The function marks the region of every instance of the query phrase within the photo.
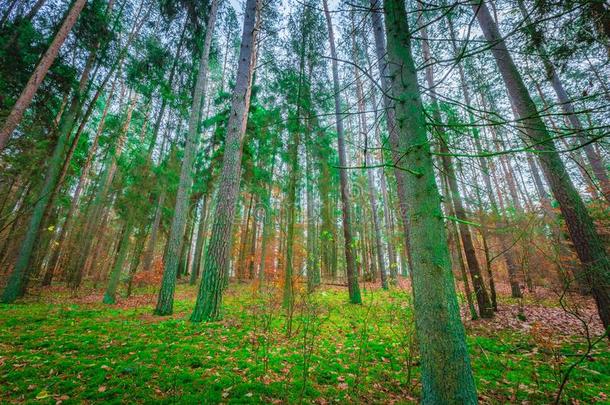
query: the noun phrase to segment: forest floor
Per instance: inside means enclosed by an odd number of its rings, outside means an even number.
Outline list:
[[[188,320],[196,295],[196,288],[180,284],[177,289],[174,316],[161,318],[151,315],[156,296],[152,288],[140,287],[130,299],[122,299],[116,307],[101,304],[102,291],[91,291],[73,298],[65,290],[55,288],[17,304],[0,306],[0,403],[71,403],[94,402],[137,403],[159,402],[170,403],[407,403],[416,402],[420,391],[418,357],[414,343],[411,297],[404,287],[388,291],[365,287],[362,307],[346,304],[346,290],[336,287],[323,288],[308,298],[302,293],[298,293],[291,323],[281,307],[281,294],[275,289],[261,297],[253,285],[231,285],[226,295],[223,321],[205,324],[193,324]],[[519,315],[519,303],[501,294],[498,315],[492,320],[465,321],[475,378],[481,403],[549,403],[554,401],[558,388],[571,365],[578,362],[569,375],[562,396],[564,403],[607,403],[610,389],[610,353],[606,339],[599,342],[587,356],[588,341],[583,334],[583,323],[560,307],[558,299],[543,295],[525,299],[522,306],[525,319]],[[577,307],[593,339],[602,333],[591,301],[581,300]]]

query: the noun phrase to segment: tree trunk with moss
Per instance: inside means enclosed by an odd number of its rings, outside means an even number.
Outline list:
[[[421,359],[422,404],[460,403],[465,404],[476,404],[477,396],[466,341],[464,328],[461,322],[442,214],[440,207],[440,197],[435,179],[420,92],[418,86],[416,70],[411,52],[411,38],[406,16],[404,0],[384,0],[384,9],[386,20],[388,66],[395,109],[400,151],[404,156],[399,165],[407,170],[404,177],[407,193],[399,193],[399,199],[407,208],[407,226],[410,232],[409,243],[411,260],[416,331]]]
[[[103,299],[103,303],[108,304],[116,304],[116,294],[121,274],[129,248],[130,243],[129,243],[133,225],[132,219],[128,219],[123,228],[116,256]]]

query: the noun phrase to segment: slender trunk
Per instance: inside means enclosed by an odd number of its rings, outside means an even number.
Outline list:
[[[343,230],[345,247],[346,269],[350,302],[359,305],[362,301],[359,287],[352,233],[352,228],[351,207],[347,168],[347,163],[340,95],[340,87],[338,70],[337,53],[335,47],[334,35],[331,17],[328,8],[327,0],[323,0],[323,4],[328,30],[331,53],[331,58],[335,112],[338,148],[340,171],[340,186],[342,207],[343,223]]]
[[[219,177],[220,181],[215,199],[214,219],[211,234],[205,254],[204,269],[195,308],[191,317],[192,322],[218,319],[220,314],[225,276],[228,272],[229,258],[232,243],[231,232],[239,189],[241,173],[241,162],[244,137],[248,116],[252,86],[252,80],[256,59],[256,41],[258,29],[258,16],[261,4],[260,0],[247,0],[245,10],[242,39],[236,83],[234,88],[225,141],[225,148],[221,171]]]
[[[154,219],[150,237],[145,251],[143,263],[143,271],[150,271],[153,261],[154,257],[154,253],[157,242],[159,227],[160,225],[163,207],[166,195],[165,191],[161,191],[157,201]]]
[[[105,304],[116,304],[116,293],[122,271],[129,247],[129,242],[133,226],[130,218],[122,230],[122,234],[117,251],[117,253],[113,267],[105,293],[102,302]]]
[[[187,275],[189,271],[190,265],[190,250],[192,246],[192,241],[194,224],[191,219],[194,207],[188,210],[187,215],[187,220],[185,225],[185,229],[182,240],[180,244],[180,252],[179,263],[177,273],[177,278],[181,278]]]
[[[245,266],[247,243],[247,239],[250,220],[254,199],[254,193],[251,193],[250,196],[247,210],[244,213],[244,221],[241,227],[241,237],[239,253],[238,259],[235,268],[236,277],[239,281],[243,281],[245,278]]]
[[[201,259],[203,248],[205,241],[205,233],[207,221],[207,204],[208,196],[204,194],[200,211],[199,225],[197,232],[197,239],[195,248],[193,265],[190,279],[189,284],[194,285],[200,273]]]
[[[176,277],[178,266],[180,243],[183,237],[185,228],[187,207],[191,190],[193,165],[198,146],[198,130],[200,119],[201,107],[208,80],[208,74],[209,56],[218,7],[218,0],[212,0],[208,17],[203,51],[199,65],[199,70],[193,96],[188,132],[178,188],[170,232],[162,282],[155,311],[156,315],[169,315],[173,313],[173,306]]]
[[[256,248],[256,244],[258,233],[258,219],[256,211],[253,217],[253,221],[251,235],[250,247],[250,251],[247,259],[248,265],[248,279],[253,281],[254,277],[255,258]]]
[[[265,280],[267,245],[271,231],[271,227],[273,224],[273,211],[271,205],[271,197],[274,174],[277,149],[277,147],[274,147],[271,157],[270,182],[265,192],[262,202],[262,206],[264,210],[263,227],[261,239],[261,254],[258,274],[259,287],[260,289]]]
[[[320,169],[320,176],[318,180],[318,188],[321,200],[321,215],[322,219],[319,240],[320,240],[321,260],[321,272],[324,277],[336,279],[337,257],[336,253],[337,237],[334,217],[335,208],[333,202],[334,201],[331,195],[331,189],[334,182],[325,179],[332,179],[328,161],[325,156],[321,151],[317,151],[317,162]]]
[[[142,252],[143,252],[145,244],[144,245],[146,234],[145,230],[141,230],[136,237],[136,246],[134,249],[133,254],[132,261],[130,265],[127,283],[127,288],[126,297],[130,297],[132,293],[133,287],[133,279],[141,261]]]
[[[447,223],[448,231],[448,243],[450,247],[453,241],[455,248],[455,260],[457,263],[459,268],[462,281],[464,285],[464,291],[472,321],[478,319],[478,315],[473,301],[470,283],[466,270],[462,249],[458,227],[455,221],[448,221]],[[453,204],[451,198],[451,193],[449,190],[447,174],[445,173],[443,184],[444,193],[446,197],[443,201],[446,211],[449,215],[456,216]]]
[[[283,301],[283,305],[290,314],[293,308],[294,298],[293,275],[294,277],[294,242],[296,213],[296,201],[298,177],[299,173],[298,154],[300,139],[299,129],[297,128],[291,136],[291,141],[288,152],[290,172],[287,189],[287,200],[286,204],[287,214],[286,251],[286,256]]]

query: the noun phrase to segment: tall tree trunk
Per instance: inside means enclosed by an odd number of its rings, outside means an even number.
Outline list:
[[[239,281],[243,281],[245,278],[245,263],[246,259],[247,239],[249,227],[250,219],[252,213],[252,209],[254,200],[254,193],[251,193],[250,196],[247,210],[244,213],[242,227],[241,225],[239,254],[237,262],[235,265],[235,269],[236,277]]]
[[[130,297],[132,293],[133,287],[133,280],[138,268],[141,261],[142,254],[145,245],[146,231],[145,229],[141,229],[136,236],[136,244],[133,252],[132,261],[129,267],[129,271],[128,275],[126,297]]]
[[[224,282],[228,269],[232,240],[230,236],[235,214],[235,207],[239,191],[241,172],[241,162],[244,136],[248,117],[253,73],[256,60],[256,42],[258,27],[260,0],[247,0],[245,11],[242,38],[236,82],[234,87],[225,142],[225,148],[221,171],[219,177],[220,181],[215,199],[214,221],[205,255],[203,274],[195,307],[190,319],[194,322],[219,319],[220,315]]]
[[[323,0],[323,5],[327,24],[332,61],[331,59],[333,82],[333,87],[335,107],[335,115],[337,134],[338,148],[340,171],[340,186],[342,206],[344,242],[345,246],[346,270],[348,282],[349,298],[351,303],[358,304],[362,302],[358,280],[354,248],[354,243],[352,235],[352,226],[350,194],[347,171],[347,160],[346,155],[342,114],[341,110],[340,89],[337,56],[333,28],[327,0]]]
[[[398,127],[395,115],[394,102],[389,96],[391,83],[391,79],[388,73],[389,68],[386,53],[386,42],[382,17],[382,0],[369,0],[372,12],[371,15],[375,45],[375,50],[383,95],[383,105],[386,112],[386,120],[388,128],[389,137],[389,141],[391,148],[391,159],[390,166],[400,170],[394,170],[394,174],[396,181],[396,188],[399,195],[405,195],[407,192],[405,182],[405,171],[400,167],[399,163],[404,156],[400,152]],[[411,258],[409,244],[409,232],[407,216],[408,214],[408,207],[402,204],[397,209],[399,215],[398,220],[400,226],[402,226],[404,237],[404,246],[400,247],[401,265],[401,272],[403,276],[409,274],[408,269],[413,267],[411,262]]]
[[[207,222],[207,207],[208,195],[203,195],[202,203],[200,211],[199,224],[197,232],[197,239],[195,248],[193,265],[190,279],[189,284],[194,286],[200,273],[201,262],[201,258],[205,241],[205,234]]]
[[[255,265],[255,259],[256,249],[257,243],[256,243],[258,235],[258,217],[256,211],[254,217],[253,215],[253,220],[249,250],[249,254],[247,259],[248,267],[248,271],[247,276],[249,280],[253,280],[255,273],[254,269]]]
[[[294,298],[294,249],[295,223],[297,214],[296,205],[297,189],[299,173],[298,152],[300,141],[300,130],[298,127],[291,135],[291,139],[288,151],[288,155],[290,170],[287,189],[286,203],[287,215],[286,248],[286,259],[284,277],[283,306],[286,308],[288,313],[292,313]]]
[[[610,262],[601,239],[597,233],[595,226],[580,196],[572,183],[564,165],[528,91],[485,3],[475,2],[473,8],[486,39],[490,43],[491,50],[515,107],[525,127],[527,138],[523,140],[527,144],[531,141],[539,152],[538,156],[545,175],[566,222],[568,231],[584,269],[583,277],[588,281],[595,299],[600,317],[605,328],[610,327]]]
[[[158,198],[155,211],[155,214],[151,231],[151,234],[145,251],[143,263],[143,270],[147,271],[151,270],[152,263],[153,263],[155,247],[156,247],[160,223],[161,221],[162,212],[166,194],[165,190],[162,190]]]
[[[116,304],[116,294],[121,274],[129,248],[129,243],[133,225],[132,218],[130,218],[123,228],[116,256],[105,293],[102,302],[105,304]]]
[[[321,216],[322,218],[319,239],[320,239],[321,263],[321,272],[324,277],[335,279],[337,266],[337,237],[335,223],[335,208],[331,194],[332,182],[324,179],[332,179],[328,162],[325,156],[318,150],[316,158],[320,171],[320,177],[318,180],[318,188],[321,200]]]
[[[209,56],[218,7],[218,0],[212,0],[208,17],[204,46],[199,65],[199,70],[193,96],[187,137],[180,175],[179,183],[170,231],[161,287],[159,293],[157,304],[154,312],[158,315],[169,315],[173,313],[173,306],[176,277],[178,269],[180,245],[184,235],[189,198],[192,184],[192,175],[194,160],[199,145],[198,134],[202,102],[207,87],[208,75]]]
[[[306,199],[307,209],[306,213],[307,217],[307,281],[308,291],[312,292],[320,283],[321,278],[320,273],[318,245],[317,224],[317,218],[315,212],[314,182],[313,175],[312,141],[311,137],[312,133],[312,118],[308,118],[307,125],[308,125],[307,132],[309,138],[306,144]]]
[[[383,0],[386,23],[388,68],[395,108],[397,131],[399,135],[399,150],[403,155],[400,167],[406,167],[404,179],[407,192],[399,192],[400,203],[406,206],[406,226],[410,232],[408,236],[411,260],[416,330],[421,358],[422,404],[457,403],[475,404],[478,400],[468,353],[464,328],[461,321],[440,205],[440,197],[435,180],[420,91],[418,87],[416,70],[411,52],[411,38],[406,16],[404,0]]]
[[[273,210],[271,206],[271,198],[275,166],[277,147],[274,147],[271,157],[270,182],[265,191],[262,201],[262,206],[264,210],[263,227],[261,239],[261,254],[258,272],[259,289],[265,281],[266,261],[266,257],[268,248],[267,246],[271,231],[271,227],[273,224]]]
[[[452,242],[455,246],[455,262],[457,262],[464,287],[465,294],[472,321],[478,319],[478,316],[472,297],[471,287],[466,270],[466,266],[464,260],[458,227],[455,221],[447,221],[448,235],[448,245],[451,246]],[[446,211],[450,215],[457,217],[454,208],[453,203],[451,198],[452,194],[449,189],[447,174],[443,177],[443,191],[446,197],[442,200]]]
[[[4,149],[13,132],[20,123],[24,113],[30,104],[47,73],[56,58],[63,43],[72,29],[85,5],[87,0],[76,0],[72,6],[49,47],[37,65],[20,96],[14,105],[11,111],[0,129],[0,152]]]

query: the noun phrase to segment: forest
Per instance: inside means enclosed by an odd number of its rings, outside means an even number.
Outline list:
[[[0,0],[0,403],[132,403],[577,404],[610,403],[610,2],[597,0]]]

